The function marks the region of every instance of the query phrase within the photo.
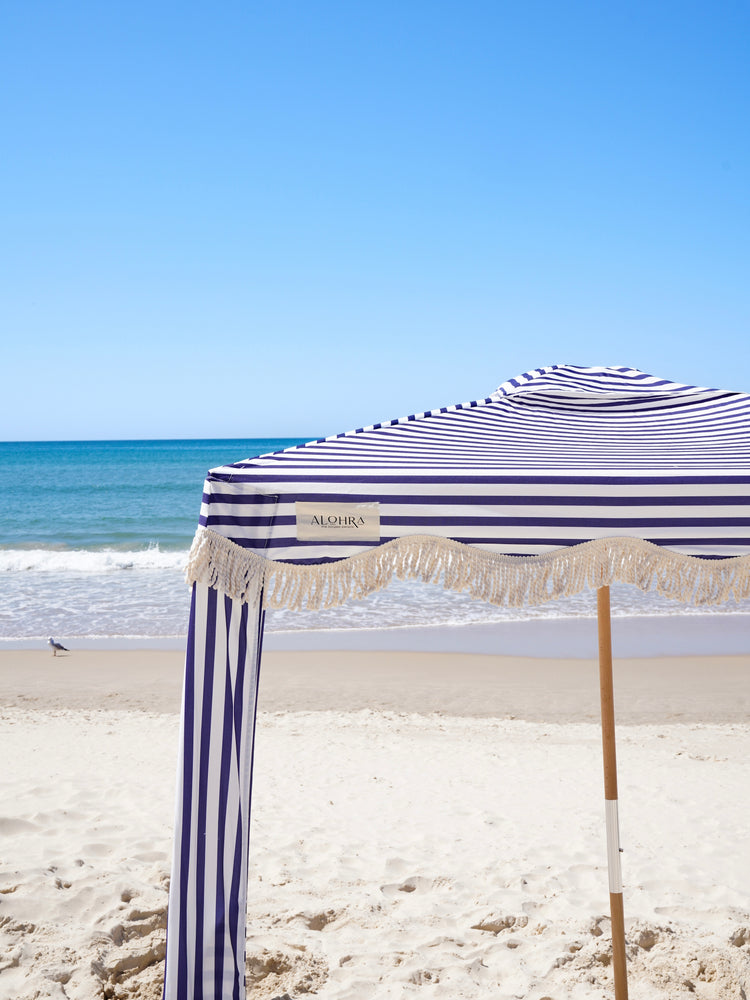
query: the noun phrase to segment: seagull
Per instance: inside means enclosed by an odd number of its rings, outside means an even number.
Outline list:
[[[70,651],[60,643],[55,641],[51,636],[48,640],[48,644],[52,649],[54,657],[56,656],[58,651]]]

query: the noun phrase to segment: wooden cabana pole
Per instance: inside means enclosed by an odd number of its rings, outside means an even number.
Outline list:
[[[611,631],[610,596],[609,586],[598,588],[597,597],[600,686],[604,780],[608,862],[615,996],[616,1000],[627,1000],[628,996],[622,885],[620,855],[615,729]]]

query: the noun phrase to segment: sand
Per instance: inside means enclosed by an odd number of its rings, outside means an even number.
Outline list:
[[[272,650],[264,656],[256,750],[248,923],[248,997],[386,998],[600,998],[612,996],[596,662],[444,653]],[[175,651],[84,650],[61,656],[26,650],[0,653],[0,999],[160,998],[172,829],[182,657]],[[693,657],[617,660],[615,670],[625,904],[631,998],[740,998],[750,991],[750,807],[747,794],[750,754],[750,657]]]
[[[598,663],[591,659],[523,657],[452,653],[320,649],[316,650],[266,650],[263,655],[259,712],[342,711],[367,710],[477,717],[512,718],[542,722],[599,722]],[[0,706],[37,709],[120,710],[179,713],[184,655],[180,651],[82,650],[54,657],[45,650],[0,651]],[[614,667],[618,724],[678,722],[750,723],[750,656],[703,656],[617,658]]]

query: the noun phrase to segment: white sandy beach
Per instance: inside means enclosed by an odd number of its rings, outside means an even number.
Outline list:
[[[595,662],[444,653],[271,650],[264,657],[256,751],[248,924],[248,997],[273,998],[503,998],[592,1000],[612,996],[597,670]],[[0,653],[0,999],[160,998],[172,829],[182,658],[176,651],[75,651],[66,657],[25,650]],[[747,793],[750,755],[750,657],[695,657],[616,660],[615,673],[625,905],[631,998],[741,998],[750,990],[750,810]]]

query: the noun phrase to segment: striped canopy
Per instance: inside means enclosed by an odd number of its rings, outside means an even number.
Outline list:
[[[224,581],[234,596],[254,592],[252,581],[264,576],[267,605],[331,605],[350,593],[357,597],[390,579],[381,555],[378,581],[365,581],[365,567],[343,565],[327,574],[294,572],[289,566],[322,565],[388,545],[392,551],[392,572],[437,579],[498,603],[546,600],[582,586],[572,581],[532,589],[529,563],[515,569],[528,577],[511,588],[499,585],[499,573],[515,575],[512,566],[480,559],[476,553],[529,557],[555,553],[598,540],[611,540],[593,552],[591,545],[567,558],[565,565],[606,558],[610,574],[685,600],[725,600],[729,565],[719,572],[665,557],[668,553],[722,559],[750,554],[750,395],[677,384],[627,368],[587,368],[561,365],[538,369],[507,381],[488,397],[367,427],[213,470],[207,479],[191,573],[195,579],[217,580],[219,549],[236,574]],[[359,505],[374,515],[375,532],[342,531],[335,516],[357,515],[357,506],[337,508],[336,504]],[[319,504],[321,518],[333,503],[330,530],[306,533],[303,520]],[[532,567],[536,582],[560,559],[549,559]],[[459,563],[473,560],[474,573],[460,572]],[[635,544],[635,539],[659,547],[660,553]],[[686,572],[697,586],[685,593]],[[486,585],[487,572],[496,578],[494,587]],[[359,572],[359,584],[344,582]],[[284,570],[267,565],[283,561]],[[441,540],[459,543],[446,549]]]
[[[332,606],[386,586],[393,577],[418,577],[499,604],[537,603],[620,580],[684,601],[711,603],[750,596],[750,395],[678,384],[631,369],[560,365],[537,369],[506,382],[487,397],[374,425],[213,470],[207,478],[198,528],[187,571],[193,590],[185,679],[176,838],[170,897],[165,1000],[244,998],[245,921],[252,750],[264,607]]]

